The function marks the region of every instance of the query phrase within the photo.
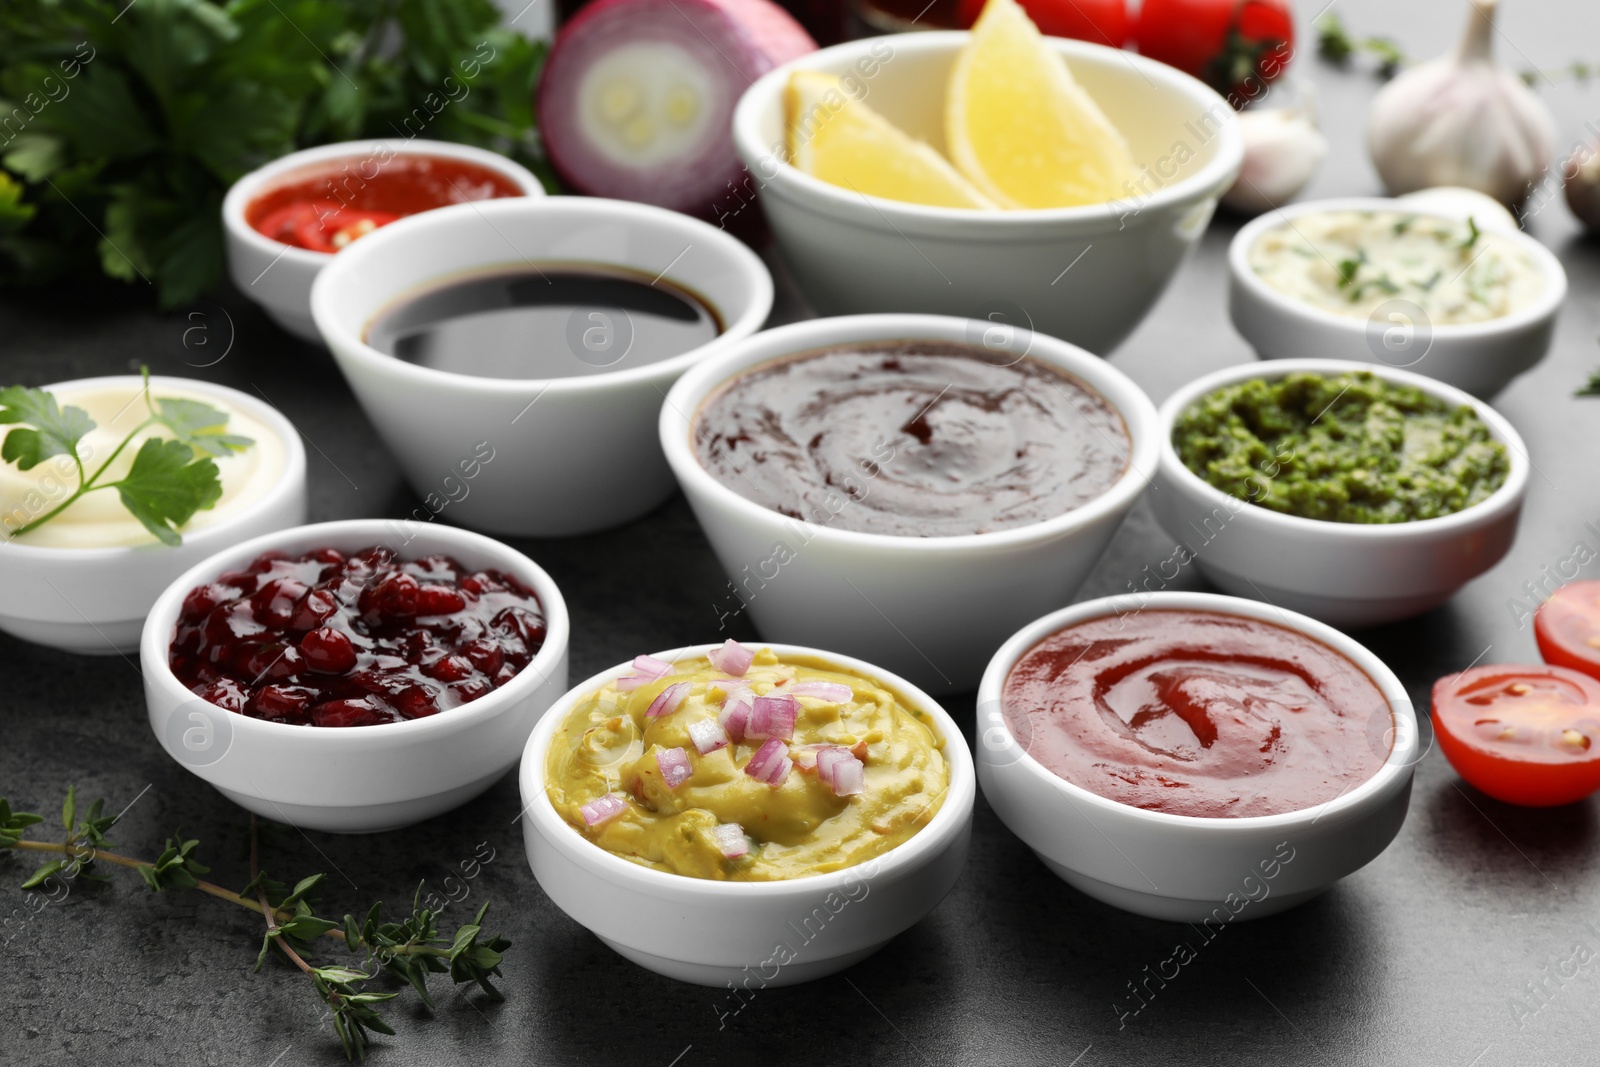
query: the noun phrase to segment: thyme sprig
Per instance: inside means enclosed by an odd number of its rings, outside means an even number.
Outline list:
[[[104,814],[105,800],[96,800],[79,819],[75,787],[69,787],[62,809],[63,841],[27,840],[25,834],[44,819],[38,814],[12,810],[8,798],[0,798],[0,850],[56,853],[21,884],[23,889],[37,889],[52,877],[106,879],[93,868],[99,862],[137,870],[151,892],[191,888],[256,912],[266,925],[254,971],[259,971],[273,951],[308,978],[330,1013],[333,1027],[349,1059],[364,1058],[374,1032],[394,1036],[376,1006],[400,995],[399,991],[370,991],[362,986],[384,973],[412,988],[431,1011],[436,1005],[426,984],[429,974],[448,973],[454,985],[475,984],[496,1001],[503,997],[493,983],[510,941],[482,931],[488,903],[450,937],[439,933],[439,912],[420,906],[420,885],[409,916],[397,921],[384,921],[382,901],[374,903],[361,921],[346,913],[341,922],[317,915],[310,900],[326,878],[320,873],[299,880],[292,889],[268,876],[260,867],[258,825],[252,815],[250,831],[250,882],[238,893],[202,878],[211,871],[194,857],[200,843],[179,832],[168,838],[154,862],[109,852],[112,843],[106,836],[119,819]],[[311,958],[323,937],[343,942],[350,953],[364,958],[356,967],[316,962]]]

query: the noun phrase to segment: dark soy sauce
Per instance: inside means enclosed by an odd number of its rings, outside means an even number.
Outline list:
[[[653,280],[622,268],[581,264],[512,267],[466,276],[403,298],[379,313],[368,326],[366,341],[377,350],[418,365],[469,376],[503,379],[547,379],[590,375],[643,366],[682,354],[717,337],[724,327],[716,311],[699,296],[662,278]]]

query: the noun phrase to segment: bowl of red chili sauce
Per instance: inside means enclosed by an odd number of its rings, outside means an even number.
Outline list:
[[[1233,921],[1270,915],[1312,898],[1374,859],[1397,834],[1407,812],[1413,768],[1420,757],[1415,712],[1400,680],[1375,655],[1339,631],[1305,616],[1241,598],[1199,593],[1150,593],[1089,600],[1046,616],[1018,632],[995,654],[980,685],[977,710],[979,782],[999,817],[1061,878],[1091,897],[1138,914],[1217,928]]]
[[[443,206],[511,197],[545,195],[537,178],[526,168],[495,152],[447,142],[393,139],[336,143],[286,155],[242,177],[231,187],[223,206],[230,276],[241,291],[261,305],[283,328],[304,339],[321,343],[310,314],[309,293],[318,271],[339,251],[361,237],[402,218]]]

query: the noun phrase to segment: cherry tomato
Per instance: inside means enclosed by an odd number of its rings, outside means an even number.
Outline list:
[[[1121,48],[1127,40],[1130,21],[1127,8],[1127,0],[1018,0],[1025,12],[1044,35],[1071,38]],[[986,0],[961,0],[958,14],[960,26],[971,27],[984,7]]]
[[[1143,0],[1132,31],[1140,53],[1201,78],[1239,107],[1258,94],[1286,68],[1293,54],[1294,36],[1293,21],[1287,0]]]
[[[1548,663],[1582,672],[1600,679],[1600,581],[1583,581],[1571,583],[1560,588],[1541,605],[1535,616],[1535,635],[1542,657]]]
[[[347,208],[336,201],[319,199],[293,202],[270,212],[254,225],[258,231],[275,240],[314,251],[333,253],[348,245],[350,241],[398,218],[394,213]]]
[[[1440,749],[1459,774],[1484,793],[1509,803],[1530,806],[1551,806],[1575,802],[1600,789],[1600,680],[1560,666],[1490,665],[1439,678],[1433,689],[1431,718]]]

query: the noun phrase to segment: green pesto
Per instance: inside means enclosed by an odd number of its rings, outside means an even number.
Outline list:
[[[1237,498],[1287,514],[1327,521],[1376,524],[1405,522],[1446,516],[1481,502],[1503,485],[1509,472],[1508,452],[1470,406],[1455,407],[1414,387],[1393,384],[1365,371],[1333,375],[1295,373],[1276,380],[1253,379],[1226,387],[1199,399],[1180,414],[1173,431],[1173,445],[1185,466],[1213,486]]]

